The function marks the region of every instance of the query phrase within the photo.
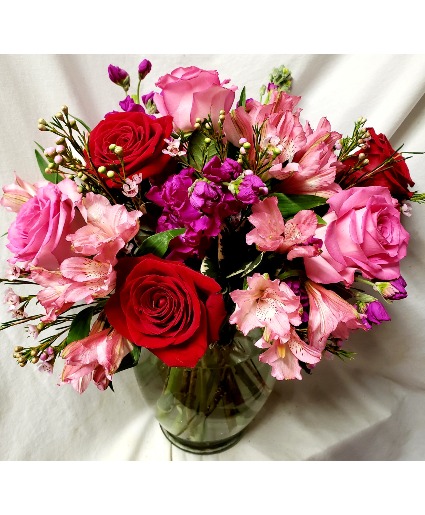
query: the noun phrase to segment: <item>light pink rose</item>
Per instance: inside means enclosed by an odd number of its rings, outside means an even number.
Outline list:
[[[315,282],[324,284],[342,281],[349,286],[354,282],[354,272],[360,271],[366,279],[396,280],[400,275],[400,260],[406,256],[410,234],[402,226],[400,220],[400,212],[395,206],[396,201],[391,196],[388,188],[379,186],[357,187],[342,191],[329,199],[330,211],[323,217],[327,224],[318,228],[314,236],[324,241],[321,256],[304,259],[307,276]]]
[[[71,244],[66,241],[66,236],[80,227],[84,222],[80,215],[76,216],[75,206],[82,196],[77,190],[77,185],[68,178],[56,185],[49,183],[45,186],[37,190],[35,196],[26,201],[21,208],[15,220],[11,225],[8,232],[9,242],[7,248],[14,254],[8,261],[13,264],[19,262],[25,270],[37,265],[51,270],[56,269],[63,260],[72,255]]]
[[[194,66],[177,68],[170,73],[160,77],[156,84],[162,91],[154,95],[154,100],[160,115],[172,115],[175,128],[185,131],[192,131],[197,117],[203,119],[210,115],[213,123],[217,123],[221,109],[228,113],[232,106],[235,96],[234,87],[223,87],[228,81],[220,82],[217,71],[211,71],[203,70]]]

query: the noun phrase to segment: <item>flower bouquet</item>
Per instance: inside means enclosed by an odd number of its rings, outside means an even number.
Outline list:
[[[401,218],[411,214],[410,202],[423,202],[424,195],[414,191],[406,160],[409,156],[359,118],[348,136],[335,131],[325,116],[312,128],[298,106],[302,97],[291,95],[292,76],[285,66],[274,69],[257,99],[246,98],[245,90],[219,78],[218,72],[194,67],[177,68],[156,80],[156,91],[142,93],[143,80],[151,71],[151,63],[145,59],[139,64],[137,91],[130,95],[130,74],[113,64],[108,69],[110,80],[124,89],[124,99],[92,129],[65,106],[49,121],[39,119],[38,129],[52,134],[52,146],[34,150],[42,176],[40,181],[31,185],[16,175],[14,183],[3,187],[2,207],[17,214],[7,233],[10,267],[2,280],[11,317],[0,326],[1,330],[25,323],[33,344],[16,346],[13,354],[21,368],[30,363],[52,375],[61,366],[58,380],[82,394],[92,382],[101,390],[113,387],[113,374],[133,367],[145,397],[154,407],[164,433],[176,445],[195,452],[214,452],[234,444],[269,396],[275,380],[301,379],[310,374],[325,356],[354,357],[344,346],[352,330],[367,331],[390,318],[384,304],[406,297],[406,285],[399,267],[407,252],[409,237]],[[32,294],[21,295],[19,287],[34,288]]]

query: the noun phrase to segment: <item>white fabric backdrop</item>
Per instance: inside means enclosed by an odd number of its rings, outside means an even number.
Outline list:
[[[141,460],[145,461],[192,460],[398,460],[425,460],[425,368],[424,315],[425,206],[413,204],[413,217],[404,219],[405,226],[411,234],[409,255],[402,263],[402,273],[408,284],[409,297],[388,307],[393,320],[366,333],[354,334],[344,348],[357,352],[356,360],[345,363],[337,359],[320,363],[313,373],[302,380],[278,383],[266,406],[237,445],[221,454],[199,457],[171,447],[142,399],[132,370],[117,374],[114,380],[115,391],[100,392],[92,385],[81,397],[68,386],[57,386],[61,367],[51,376],[40,374],[34,366],[18,367],[12,356],[13,348],[27,338],[23,328],[0,332],[0,460]],[[48,119],[66,103],[72,113],[94,127],[107,112],[117,108],[123,91],[108,80],[107,66],[111,63],[127,69],[136,85],[138,63],[145,57],[153,62],[153,71],[144,82],[144,93],[154,88],[155,79],[176,67],[193,65],[219,71],[221,79],[230,78],[240,89],[246,84],[248,97],[258,97],[258,91],[273,67],[284,64],[292,70],[294,78],[293,94],[301,95],[302,116],[314,125],[325,115],[334,129],[345,134],[351,132],[354,120],[361,116],[368,117],[368,125],[387,135],[395,148],[403,142],[405,151],[425,151],[425,55],[185,55],[0,55],[0,185],[13,183],[13,171],[32,183],[40,178],[34,155],[34,140],[48,147],[53,141],[50,136],[37,130],[37,120],[41,117]],[[419,155],[407,161],[418,191],[425,191],[425,156]],[[8,254],[5,237],[0,242],[0,276],[4,275]],[[14,216],[2,209],[0,217],[0,235],[6,232]],[[5,306],[0,305],[0,322],[8,319]]]

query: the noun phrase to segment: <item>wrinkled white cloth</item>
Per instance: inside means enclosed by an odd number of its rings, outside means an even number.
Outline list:
[[[413,204],[412,217],[404,217],[404,225],[411,234],[409,253],[402,263],[402,273],[407,282],[408,298],[387,306],[392,320],[366,333],[354,333],[344,347],[357,353],[356,360],[345,362],[337,359],[321,362],[310,376],[303,375],[303,380],[279,382],[265,406],[237,445],[222,453],[203,457],[179,451],[166,440],[141,395],[132,370],[115,375],[114,389],[101,392],[92,385],[81,397],[69,386],[58,386],[62,363],[57,364],[53,375],[41,374],[35,366],[19,367],[12,356],[14,346],[30,341],[22,327],[0,332],[0,460],[140,460],[144,461],[197,460],[257,461],[266,460],[425,460],[425,302],[425,205]],[[404,142],[403,151],[425,151],[425,55],[185,55],[0,55],[0,185],[12,183],[15,172],[26,181],[35,182],[40,178],[34,155],[35,141],[47,147],[53,143],[51,135],[37,131],[37,119],[49,119],[66,103],[70,112],[93,127],[123,99],[123,91],[108,80],[107,68],[110,63],[126,69],[131,75],[134,90],[137,85],[137,65],[145,57],[153,63],[152,73],[144,80],[142,94],[152,90],[157,78],[177,67],[193,65],[218,71],[222,80],[229,78],[240,90],[245,84],[248,97],[258,98],[259,87],[265,83],[272,68],[284,64],[291,69],[294,78],[293,93],[301,96],[302,118],[315,127],[322,115],[327,117],[333,129],[345,134],[351,133],[354,121],[361,116],[368,117],[367,125],[387,135],[395,149]],[[425,191],[425,155],[415,155],[407,162],[419,192]],[[1,266],[0,276],[4,276],[9,255],[4,237],[0,240]],[[2,209],[0,219],[0,235],[6,232],[14,216]],[[0,322],[8,319],[6,307],[0,304]]]

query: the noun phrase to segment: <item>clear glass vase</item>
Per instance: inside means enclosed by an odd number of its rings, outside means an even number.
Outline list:
[[[142,349],[139,363],[135,368],[135,374],[143,396],[147,402],[155,411],[155,415],[166,437],[176,446],[186,451],[199,454],[210,454],[222,451],[234,445],[240,438],[244,430],[261,409],[272,391],[275,380],[270,374],[270,365],[259,362],[258,357],[261,351],[254,344],[260,335],[251,333],[246,337],[237,332],[227,345],[219,344],[211,345],[204,356],[193,369],[174,367],[169,367],[146,349]]]

